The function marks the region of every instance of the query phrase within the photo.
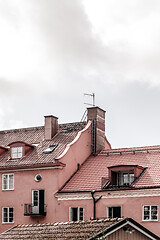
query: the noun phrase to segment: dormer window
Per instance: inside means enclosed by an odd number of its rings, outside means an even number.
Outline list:
[[[16,141],[18,142],[13,142],[9,144],[10,148],[10,158],[11,160],[20,159],[30,153],[34,148],[34,146],[21,141]]]
[[[131,172],[129,173],[123,173],[123,185],[130,185],[134,180],[134,171],[133,173]]]
[[[129,172],[118,172],[117,175],[118,173],[117,185],[120,186],[129,186],[134,180],[134,171],[132,170]]]
[[[127,186],[131,185],[134,180],[134,172],[133,170],[127,171],[127,170],[125,171],[111,171],[111,177],[112,185],[119,186]]]
[[[118,166],[114,166],[108,167],[109,171],[109,181],[110,183],[106,186],[110,186],[114,187],[119,186],[117,187],[131,186],[135,180],[137,180],[141,175],[145,169],[145,168],[142,167],[137,165],[116,165]]]
[[[21,158],[23,155],[23,147],[12,147],[11,150],[11,155],[12,159],[14,159]]]

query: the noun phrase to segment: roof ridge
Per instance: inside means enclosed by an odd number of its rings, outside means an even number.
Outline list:
[[[82,223],[83,224],[90,223],[94,223],[98,222],[96,223],[105,222],[110,222],[123,220],[125,218],[103,218],[101,219],[94,219],[93,221],[93,219],[82,221],[76,221],[60,222],[50,223],[34,224],[19,224],[15,226],[18,227],[35,227],[50,226],[57,226],[69,224],[69,225]]]
[[[10,129],[0,130],[0,134],[3,133],[9,133],[23,131],[27,131],[35,129],[35,130],[44,128],[44,126],[35,126],[31,127],[27,127],[21,128]],[[80,124],[82,125],[87,123],[85,122],[72,122],[68,123],[62,123],[57,125],[61,128],[65,126],[66,124],[66,126],[69,125]]]
[[[160,150],[160,145],[154,145],[156,146],[140,147],[128,148],[112,149],[102,150],[98,155],[108,154],[106,155],[112,154],[116,154],[120,153],[122,156],[122,153],[129,153],[134,152],[132,153],[138,152],[142,152],[147,151],[147,152],[151,151],[155,151]]]
[[[0,135],[2,133],[11,133],[23,131],[29,131],[35,129],[36,130],[44,128],[44,126],[34,126],[34,127],[20,128],[14,129],[4,130],[0,131]]]
[[[107,152],[118,151],[129,150],[133,150],[133,151],[137,149],[143,149],[141,150],[145,149],[160,148],[160,145],[152,145],[148,146],[144,146],[130,147],[115,148],[103,150],[100,152]]]

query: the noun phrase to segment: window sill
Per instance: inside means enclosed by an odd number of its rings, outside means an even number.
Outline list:
[[[149,220],[151,219],[147,220],[142,220],[142,222],[158,222],[159,220],[158,219],[154,220]]]
[[[2,189],[2,191],[5,191],[3,192],[8,191],[14,191],[14,189]]]
[[[14,222],[2,222],[2,224],[8,224],[6,225],[10,224],[14,224]]]

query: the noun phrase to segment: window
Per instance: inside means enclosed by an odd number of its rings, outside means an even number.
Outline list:
[[[2,212],[2,222],[5,223],[14,223],[14,208],[12,207],[3,207]]]
[[[107,217],[110,218],[116,218],[116,217],[120,218],[121,216],[121,207],[119,206],[116,206],[112,207],[107,207]]]
[[[134,180],[134,173],[123,173],[123,177],[122,182],[123,185],[130,185]]]
[[[83,221],[84,219],[84,208],[80,207],[71,207],[70,210],[70,221]]]
[[[156,205],[147,205],[143,206],[143,220],[146,221],[157,221],[158,219],[158,206]]]
[[[12,147],[11,150],[11,155],[12,159],[21,158],[23,155],[23,147]]]
[[[28,203],[24,204],[24,215],[26,216],[37,215],[46,216],[46,212],[45,197],[45,190],[41,189],[42,190],[32,190],[32,203]]]
[[[2,174],[2,190],[14,190],[14,174]]]
[[[45,209],[44,210],[45,205],[44,202],[45,202],[44,198],[45,194],[45,191],[43,190],[32,190],[32,213],[35,214],[43,214]]]
[[[37,182],[41,181],[42,177],[41,174],[36,174],[35,178],[33,179]]]
[[[118,171],[119,172],[111,171],[111,177],[112,185],[119,186],[127,186],[131,185],[134,180],[134,171],[130,170],[132,171],[126,172],[124,172]]]

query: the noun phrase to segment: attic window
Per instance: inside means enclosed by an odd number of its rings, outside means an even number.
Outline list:
[[[138,165],[116,165],[114,166],[108,167],[109,173],[109,182],[110,182],[108,186],[116,186],[120,187],[123,186],[124,187],[128,186],[128,187],[132,185],[134,182],[139,180],[139,179],[142,175],[146,169],[146,168],[143,167]],[[105,182],[105,187],[107,183],[107,179]]]
[[[53,145],[49,145],[49,147],[42,152],[46,154],[52,153],[56,148],[57,148],[58,144],[51,144]]]
[[[127,186],[131,185],[134,180],[134,171],[132,170],[128,171],[123,171],[125,172],[121,171],[116,172],[112,171],[111,174],[113,176],[111,176],[113,184],[113,185],[122,186]]]
[[[12,147],[11,150],[11,155],[12,159],[14,159],[21,158],[23,155],[23,147]]]

